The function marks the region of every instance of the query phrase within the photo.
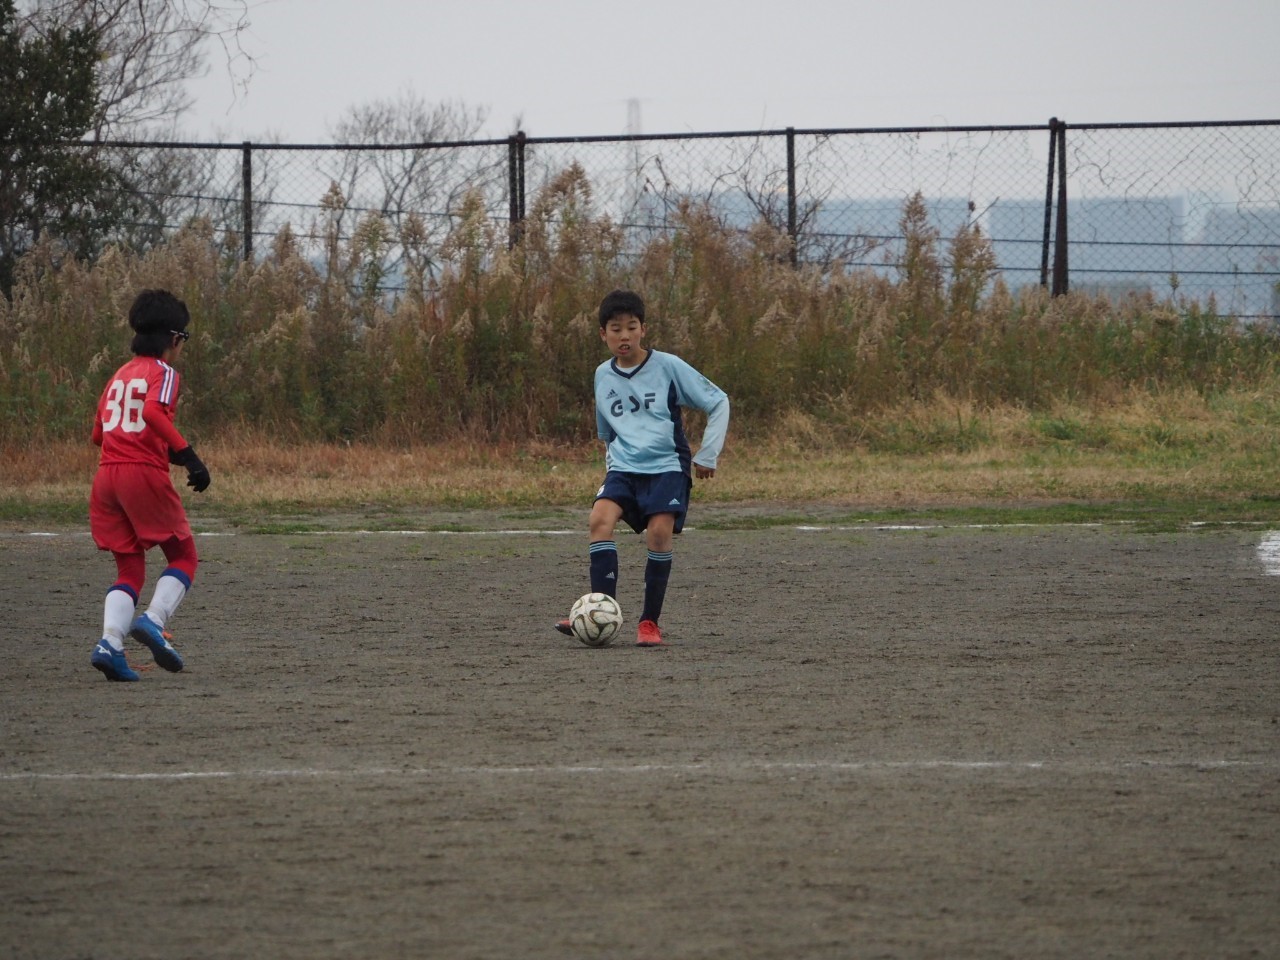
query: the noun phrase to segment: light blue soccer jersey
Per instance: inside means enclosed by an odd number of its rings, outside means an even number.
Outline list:
[[[704,411],[709,417],[696,461],[701,466],[714,469],[726,437],[729,417],[729,400],[726,393],[685,361],[672,354],[650,350],[643,363],[631,369],[620,368],[612,358],[598,366],[595,375],[595,399],[598,436],[607,443],[606,466],[609,470],[643,474],[654,474],[679,471],[691,476],[691,450],[683,429],[681,409],[686,406]]]

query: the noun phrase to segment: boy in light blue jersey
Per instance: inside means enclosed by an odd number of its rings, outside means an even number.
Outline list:
[[[683,527],[694,477],[712,479],[726,438],[730,405],[726,393],[679,357],[642,346],[646,331],[644,301],[634,292],[616,289],[604,298],[599,309],[600,335],[612,356],[595,371],[595,405],[598,437],[606,443],[606,477],[595,498],[589,521],[590,590],[617,597],[618,559],[614,530],[619,519],[646,536],[648,555],[645,574],[644,606],[638,623],[637,646],[658,646],[664,641],[658,624],[671,571],[673,538]],[[692,456],[682,423],[682,408],[691,406],[708,414],[706,427],[697,456]],[[568,619],[555,624],[560,633],[571,634]]]

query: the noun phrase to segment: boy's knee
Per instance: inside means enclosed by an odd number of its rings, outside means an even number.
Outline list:
[[[115,586],[124,586],[136,599],[142,589],[145,579],[145,557],[143,553],[125,553],[115,552],[114,557],[117,567],[117,580]]]
[[[646,544],[649,550],[656,552],[669,552],[673,547],[675,514],[659,514],[650,517],[646,529]]]
[[[615,502],[602,499],[596,501],[589,518],[589,537],[592,542],[603,540],[612,539],[618,522],[622,514],[622,510]]]
[[[179,538],[175,537],[160,544],[162,551],[165,555],[168,567],[182,572],[186,577],[189,583],[194,580],[198,563],[198,557],[194,539],[190,537]]]

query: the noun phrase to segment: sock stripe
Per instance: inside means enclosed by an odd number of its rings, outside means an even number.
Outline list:
[[[661,552],[648,551],[648,559],[660,562],[670,562],[673,558],[673,551]]]
[[[590,544],[589,549],[590,554],[608,551],[615,552],[617,551],[616,541],[598,541]]]
[[[117,583],[108,588],[108,594],[114,591],[120,591],[129,595],[136,605],[138,598],[138,592],[128,584],[122,583]]]
[[[168,576],[172,577],[181,582],[184,588],[189,590],[193,582],[186,572],[175,566],[169,566],[161,573],[161,577]]]

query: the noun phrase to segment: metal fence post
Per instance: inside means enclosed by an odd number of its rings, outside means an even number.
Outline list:
[[[795,145],[795,127],[787,127],[786,130],[788,234],[790,239],[790,249],[789,256],[792,266],[798,265],[798,246]]]
[[[508,138],[508,179],[509,201],[509,249],[516,246],[522,235],[523,221],[525,217],[525,154],[526,136],[523,131],[519,131]]]
[[[1040,281],[1041,287],[1047,289],[1049,285],[1049,263],[1052,232],[1052,217],[1053,211],[1057,133],[1058,119],[1054,117],[1049,119],[1049,140],[1048,163],[1045,202]]]
[[[250,263],[253,258],[253,220],[252,205],[253,201],[252,190],[252,147],[250,141],[243,141],[242,146],[242,215],[243,237],[243,260]]]
[[[1068,253],[1068,202],[1066,160],[1066,122],[1060,122],[1057,129],[1058,188],[1053,279],[1051,294],[1056,297],[1068,293],[1069,260]]]

